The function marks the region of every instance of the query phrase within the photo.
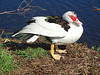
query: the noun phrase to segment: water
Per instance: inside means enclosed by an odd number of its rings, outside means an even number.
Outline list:
[[[17,30],[26,25],[26,21],[30,20],[32,16],[36,16],[41,15],[45,16],[46,15],[54,15],[63,16],[61,15],[67,11],[71,10],[76,12],[78,15],[79,20],[83,22],[84,30],[84,32],[82,36],[79,40],[78,42],[82,43],[87,42],[88,46],[90,47],[96,45],[100,45],[100,18],[99,20],[100,16],[100,11],[93,12],[92,9],[93,9],[92,5],[96,6],[96,7],[100,8],[100,0],[33,0],[34,5],[37,6],[47,9],[48,10],[43,10],[35,9],[34,8],[35,12],[29,14],[28,12],[26,15],[28,17],[26,17],[22,15],[18,15],[8,14],[10,15],[6,14],[0,15],[0,29],[9,29],[5,32],[13,32]],[[21,2],[23,0],[11,0],[13,1],[5,0],[0,0],[0,12],[6,11],[15,10]]]

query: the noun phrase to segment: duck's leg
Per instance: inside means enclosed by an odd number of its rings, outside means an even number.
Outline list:
[[[54,44],[51,44],[51,53],[52,57],[56,60],[60,60],[60,59],[62,56],[58,54],[54,54]]]
[[[62,50],[58,48],[58,45],[55,45],[56,51],[59,53],[67,53],[66,50]]]

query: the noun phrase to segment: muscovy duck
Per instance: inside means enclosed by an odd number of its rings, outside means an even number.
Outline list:
[[[51,53],[52,57],[56,60],[60,60],[61,57],[64,57],[59,54],[55,54],[54,51],[54,45],[56,50],[56,51],[60,53],[66,53],[66,51],[64,50],[60,50],[58,47],[58,45],[63,45],[76,42],[81,36],[83,32],[82,21],[81,23],[77,17],[77,14],[73,11],[69,11],[65,13],[65,15],[64,13],[62,17],[56,16],[42,16],[32,17],[32,19],[26,23],[28,23],[28,25],[27,25],[20,30],[16,32],[11,36],[16,37],[20,37],[18,36],[22,37],[22,39],[27,41],[28,43],[31,42],[35,42],[38,38],[42,36],[46,38],[51,44]]]

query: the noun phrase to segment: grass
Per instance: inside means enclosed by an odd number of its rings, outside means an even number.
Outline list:
[[[0,43],[0,73],[3,74],[7,73],[11,71],[15,68],[14,64],[16,63],[13,59],[13,57],[10,52],[8,54],[6,50],[2,49],[2,45]]]
[[[39,47],[33,50],[33,48],[28,47],[27,49],[23,50],[16,50],[15,53],[17,55],[20,57],[26,57],[31,59],[36,58],[40,58],[46,56],[44,57],[48,57],[50,55],[49,52],[48,52],[42,48]]]
[[[3,46],[9,45],[9,43],[7,44],[3,44],[2,40],[3,41],[4,40],[1,36],[3,33],[0,35],[1,42],[0,40],[0,74],[8,74],[11,70],[12,72],[15,68],[15,67],[19,66],[16,64],[18,63],[14,61],[14,56],[24,57],[30,59],[36,58],[34,59],[38,58],[47,57],[49,57],[49,55],[50,55],[48,51],[44,50],[44,49],[39,47],[33,50],[33,48],[29,47],[28,48],[24,50],[23,48],[23,50],[9,51],[5,49],[3,49]]]
[[[97,51],[100,51],[100,44],[97,48]]]
[[[93,50],[100,51],[100,45],[96,46],[98,47],[94,46],[92,48]]]
[[[33,50],[33,48],[29,47],[27,49],[23,50],[10,51],[6,52],[8,51],[1,48],[5,45],[0,44],[0,74],[6,74],[13,70],[16,66],[13,65],[17,63],[12,59],[14,59],[13,56],[15,55],[21,57],[23,57],[31,59],[36,58],[34,59],[45,57],[49,57],[50,55],[48,51],[44,50],[44,49],[39,47]],[[14,55],[11,55],[12,54]]]

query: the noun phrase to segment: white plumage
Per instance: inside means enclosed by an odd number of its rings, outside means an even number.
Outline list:
[[[26,26],[21,30],[17,33],[13,35],[13,38],[16,34],[21,33],[28,33],[41,35],[51,37],[64,37],[66,34],[66,32],[63,28],[62,29],[60,25],[53,23],[49,23],[45,21],[46,17],[33,17],[35,21],[36,19],[36,23],[31,23],[31,24]]]
[[[36,41],[39,37],[38,35],[34,35],[34,36],[27,40],[27,43]]]

